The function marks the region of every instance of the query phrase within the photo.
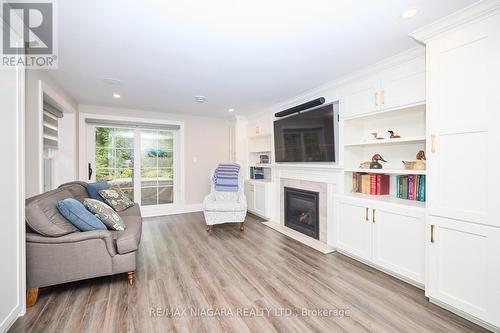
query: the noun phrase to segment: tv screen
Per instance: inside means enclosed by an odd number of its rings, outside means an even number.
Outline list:
[[[336,123],[334,106],[338,111],[338,103],[324,106],[274,121],[275,158],[276,162],[335,162],[335,151]]]

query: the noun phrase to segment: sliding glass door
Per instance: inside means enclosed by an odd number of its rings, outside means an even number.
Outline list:
[[[119,187],[128,197],[144,206],[156,206],[174,204],[176,197],[176,182],[174,177],[176,168],[176,154],[178,142],[178,133],[174,130],[165,130],[88,125],[87,132],[88,180],[97,182],[106,181],[113,186]]]
[[[153,130],[141,130],[140,136],[141,138],[141,205],[153,205],[168,204],[173,202],[174,190],[174,172],[173,168],[174,150],[174,137],[173,133],[169,131]]]

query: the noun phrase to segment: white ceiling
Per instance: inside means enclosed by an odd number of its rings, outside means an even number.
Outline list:
[[[235,114],[248,115],[380,60],[415,46],[415,42],[406,35],[413,30],[476,1],[473,0],[339,0],[335,1],[253,0],[170,1],[152,0],[94,0],[68,1],[58,1],[59,39],[59,69],[50,73],[79,103],[211,116],[228,116],[227,108],[235,108]],[[401,12],[410,7],[419,7],[418,16],[408,20],[401,19]],[[124,86],[114,87],[106,84],[101,80],[106,77],[118,78],[124,82]],[[194,95],[206,95],[207,101],[203,104],[195,104]],[[118,100],[111,98],[116,91],[123,97]]]

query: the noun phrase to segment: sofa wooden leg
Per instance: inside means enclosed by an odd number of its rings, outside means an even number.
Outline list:
[[[135,276],[135,272],[128,272],[128,281],[130,285],[133,285],[134,284]]]
[[[206,230],[206,231],[210,233],[212,231],[213,225],[207,225]]]
[[[32,307],[36,303],[39,293],[39,289],[37,288],[28,288],[26,292],[26,305],[28,308]]]
[[[244,231],[244,222],[241,222],[240,225],[240,231]]]

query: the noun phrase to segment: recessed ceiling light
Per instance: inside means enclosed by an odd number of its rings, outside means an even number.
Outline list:
[[[233,108],[229,108],[228,111],[229,112],[231,113],[235,111],[234,110]]]
[[[116,99],[122,98],[121,97],[121,95],[117,93],[113,93],[113,97]]]
[[[418,9],[416,8],[412,8],[405,10],[401,15],[401,17],[404,19],[408,19],[413,17],[418,14]]]
[[[196,102],[199,103],[204,103],[206,101],[206,97],[201,95],[198,95],[194,97]]]
[[[116,78],[111,78],[107,77],[109,78],[104,78],[102,81],[107,84],[114,86],[122,86],[123,84],[124,83],[120,80]]]

